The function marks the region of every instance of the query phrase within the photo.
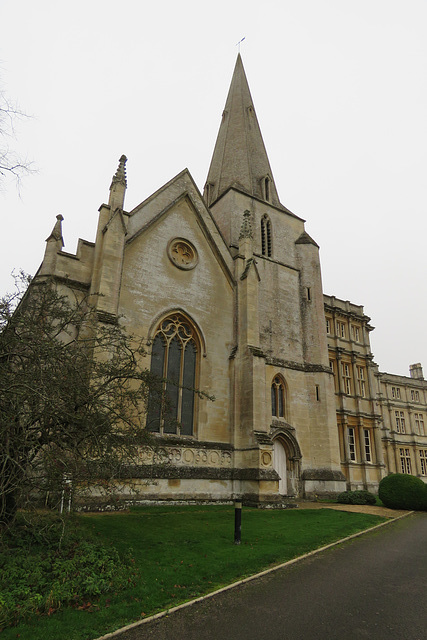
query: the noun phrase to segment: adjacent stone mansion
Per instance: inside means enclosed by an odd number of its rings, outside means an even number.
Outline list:
[[[376,489],[381,478],[389,472],[414,473],[427,481],[427,438],[424,424],[427,410],[427,387],[420,364],[411,366],[410,378],[380,372],[373,360],[368,334],[372,329],[363,307],[323,294],[318,246],[305,230],[304,221],[280,202],[240,55],[236,63],[203,195],[186,169],[130,211],[125,210],[126,159],[123,155],[111,184],[108,204],[101,204],[95,242],[79,241],[76,256],[63,251],[62,216],[58,216],[36,278],[53,277],[60,287],[101,294],[95,298],[99,322],[122,322],[129,332],[146,336],[151,370],[162,378],[176,418],[174,426],[164,420],[159,406],[148,404],[147,425],[157,446],[141,451],[141,463],[136,474],[137,500],[227,500],[240,495],[249,503],[280,502],[284,496],[328,495],[350,488]],[[216,396],[214,403],[197,396],[195,388]]]

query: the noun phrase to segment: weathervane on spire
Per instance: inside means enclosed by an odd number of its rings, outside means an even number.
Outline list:
[[[240,45],[245,39],[245,37],[244,37],[235,45],[238,46],[238,51],[240,55]]]

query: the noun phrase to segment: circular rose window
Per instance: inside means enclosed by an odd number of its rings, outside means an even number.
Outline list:
[[[181,238],[175,238],[168,243],[168,255],[170,259],[178,268],[188,270],[192,269],[197,265],[198,257],[195,247],[188,241]]]

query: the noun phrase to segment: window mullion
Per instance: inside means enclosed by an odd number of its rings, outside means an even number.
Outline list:
[[[165,352],[163,372],[163,379],[164,377],[163,386],[163,395],[161,411],[160,422],[160,431],[163,435],[164,423],[164,399],[166,394],[167,382],[168,361],[169,359],[169,350],[170,340],[164,335],[165,341]]]
[[[185,345],[181,339],[180,341],[180,349],[181,353],[180,364],[179,380],[178,395],[177,418],[178,423],[177,427],[177,431],[180,435],[180,429],[182,409],[182,391],[183,391],[182,387],[184,375],[184,363]]]

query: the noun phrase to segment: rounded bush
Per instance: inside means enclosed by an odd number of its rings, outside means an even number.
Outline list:
[[[358,490],[356,491],[347,491],[342,493],[338,495],[337,502],[343,504],[366,505],[376,505],[376,498],[373,494],[368,491],[364,490]]]
[[[390,474],[381,480],[379,484],[379,497],[386,507],[394,509],[423,510],[427,510],[427,486],[420,478],[407,474]]]

